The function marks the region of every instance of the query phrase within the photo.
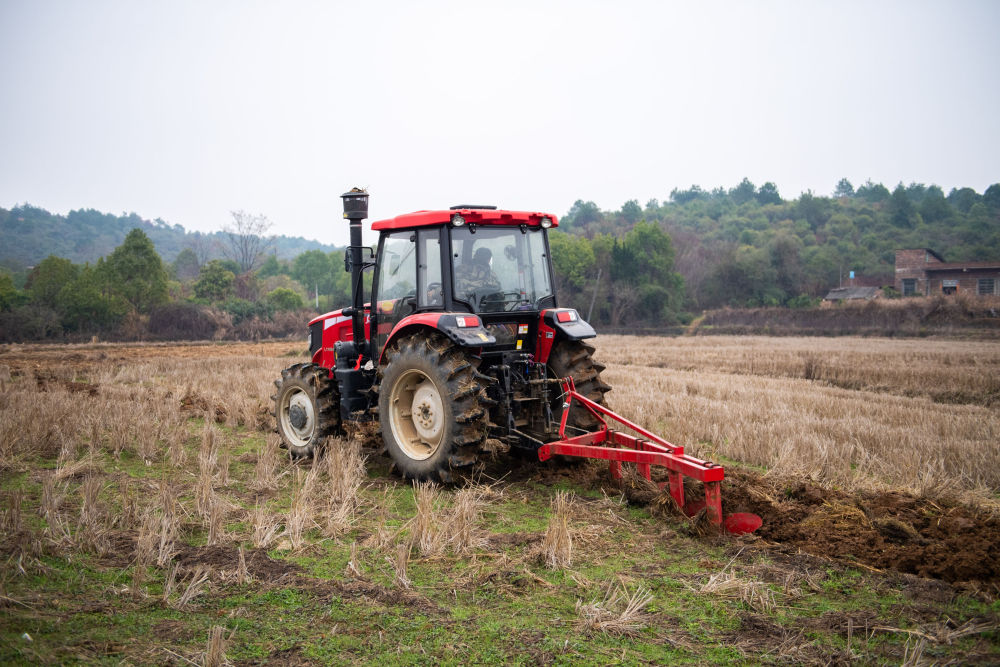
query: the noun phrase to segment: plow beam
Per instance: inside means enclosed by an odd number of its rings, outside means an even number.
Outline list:
[[[668,481],[659,483],[660,489],[669,486],[669,492],[679,506],[692,514],[704,508],[710,522],[733,533],[753,532],[760,524],[760,518],[755,515],[735,514],[723,520],[721,505],[721,482],[724,478],[724,468],[712,462],[686,455],[682,446],[675,445],[655,435],[578,393],[572,378],[563,378],[564,401],[559,433],[559,440],[542,445],[538,450],[539,460],[544,461],[555,455],[607,460],[612,477],[621,478],[621,462],[634,463],[640,475],[651,481],[651,466],[657,465],[668,469]],[[600,423],[599,430],[568,438],[565,434],[569,412],[574,400],[591,413]],[[685,475],[703,483],[704,499],[685,504],[683,480]],[[639,434],[635,436],[609,428],[607,419]]]

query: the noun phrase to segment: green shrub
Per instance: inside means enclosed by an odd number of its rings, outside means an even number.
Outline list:
[[[295,292],[289,288],[279,287],[267,294],[266,298],[266,302],[272,307],[275,312],[281,312],[302,309],[304,305],[302,298]]]
[[[273,312],[272,307],[267,303],[249,301],[244,299],[232,298],[222,304],[222,310],[231,316],[234,325],[238,325],[245,320],[256,317],[260,319],[271,319]]]

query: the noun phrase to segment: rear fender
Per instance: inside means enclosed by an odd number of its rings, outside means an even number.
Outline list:
[[[596,337],[596,332],[590,324],[584,321],[574,309],[564,308],[542,310],[540,314],[536,352],[537,361],[541,363],[547,363],[551,350],[555,343],[561,340],[575,341]]]
[[[479,348],[496,343],[496,339],[482,326],[482,321],[478,316],[461,313],[416,313],[408,316],[400,320],[392,330],[383,348],[380,352],[379,363],[383,363],[386,349],[395,341],[421,330],[435,330],[440,332],[453,342],[461,347],[470,348]],[[470,326],[470,320],[475,320],[475,324]]]

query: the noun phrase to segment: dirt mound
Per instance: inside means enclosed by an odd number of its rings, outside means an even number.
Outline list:
[[[933,501],[894,492],[851,495],[802,482],[783,487],[750,471],[729,468],[723,487],[724,513],[752,512],[761,516],[763,524],[756,534],[767,540],[791,546],[813,554],[855,561],[869,566],[955,582],[970,582],[1000,593],[1000,520],[991,514],[941,500]]]
[[[209,567],[215,570],[236,570],[239,562],[239,548],[233,545],[193,546],[183,545],[176,554],[175,560],[181,567],[192,568],[200,565]],[[246,550],[245,559],[249,574],[258,580],[274,582],[288,575],[297,574],[301,569],[296,564],[272,560],[265,549],[255,549]]]
[[[36,385],[39,391],[44,392],[60,390],[64,390],[71,393],[84,392],[91,396],[96,396],[99,391],[98,386],[83,382],[79,382],[63,378],[57,377],[52,373],[41,370],[36,370],[34,374]]]

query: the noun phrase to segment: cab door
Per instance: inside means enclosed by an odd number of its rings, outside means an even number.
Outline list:
[[[374,279],[374,288],[372,310],[377,329],[373,338],[373,357],[377,358],[385,344],[389,334],[399,320],[415,311],[417,290],[416,277],[417,270],[416,243],[416,233],[411,230],[383,234],[380,240],[377,258],[377,273]]]
[[[393,329],[404,318],[419,311],[439,311],[443,309],[444,297],[442,286],[440,232],[438,228],[394,232],[383,235],[379,244],[373,306],[376,329],[374,340],[373,356],[378,357]]]

